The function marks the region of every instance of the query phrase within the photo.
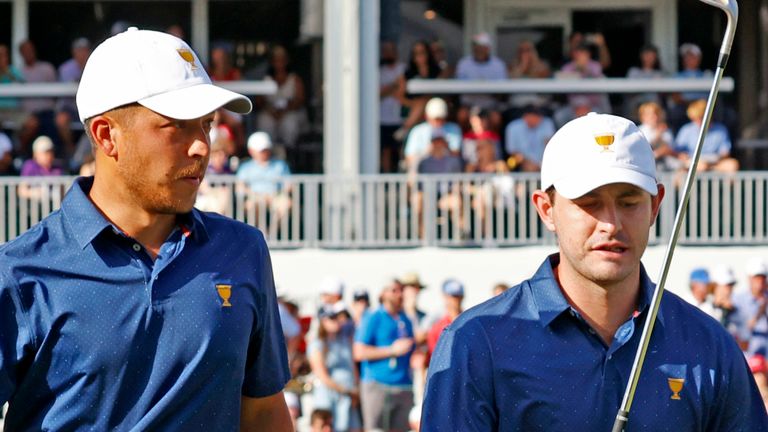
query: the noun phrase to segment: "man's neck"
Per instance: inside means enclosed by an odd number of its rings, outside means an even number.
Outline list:
[[[623,281],[609,286],[602,286],[578,276],[572,275],[566,267],[561,271],[562,266],[558,266],[554,271],[564,295],[569,304],[574,307],[600,336],[606,344],[610,345],[617,330],[628,319],[638,306],[640,289],[639,270]]]
[[[399,315],[400,311],[400,310],[395,307],[395,306],[388,302],[384,302],[382,305],[383,309],[390,315],[393,317],[397,317]]]
[[[100,177],[96,176],[92,187],[88,195],[91,200],[107,219],[126,234],[143,245],[152,258],[156,258],[162,245],[176,226],[176,215],[170,214],[159,214],[150,212],[138,205],[131,197],[116,190],[112,186],[99,181]]]

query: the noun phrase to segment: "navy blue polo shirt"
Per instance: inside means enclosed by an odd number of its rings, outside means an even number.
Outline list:
[[[642,270],[639,309],[617,331],[609,347],[603,341],[563,296],[552,270],[559,261],[559,255],[552,255],[532,278],[496,297],[463,313],[442,333],[430,365],[421,426],[423,431],[610,431],[621,403],[654,288],[646,273]],[[765,407],[743,356],[732,337],[714,320],[668,291],[663,298],[630,414],[627,431],[768,431]]]
[[[12,242],[0,247],[0,403],[10,401],[5,430],[177,430],[238,431],[241,396],[264,397],[281,391],[289,376],[267,245],[258,230],[224,217],[195,210],[179,218],[179,226],[163,245],[154,263],[142,246],[108,222],[87,197],[93,179],[81,178],[75,183],[62,203],[62,208]]]

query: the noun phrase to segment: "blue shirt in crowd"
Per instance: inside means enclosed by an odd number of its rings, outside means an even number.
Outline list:
[[[93,178],[79,178],[69,192],[60,209],[15,240],[0,248],[0,404],[10,401],[5,426],[8,430],[97,430],[104,431],[173,430],[238,431],[241,396],[262,397],[280,392],[289,378],[286,351],[280,325],[269,254],[263,237],[256,229],[224,217],[195,211],[179,217],[179,226],[164,243],[154,263],[143,247],[108,221],[87,197]]]
[[[643,268],[638,311],[618,329],[611,344],[607,346],[600,337],[566,300],[553,274],[560,256],[554,255],[543,263],[533,278],[462,314],[442,334],[430,364],[421,431],[610,431],[621,403],[653,292],[653,285]],[[672,293],[664,293],[630,414],[627,431],[767,431],[768,427],[765,407],[742,353],[734,340],[716,321]]]
[[[355,342],[377,347],[386,347],[392,345],[395,340],[406,337],[414,338],[414,334],[411,321],[403,312],[399,313],[397,319],[393,318],[384,308],[380,308],[365,315],[355,334]],[[413,383],[410,373],[410,354],[394,358],[388,358],[377,360],[363,361],[361,365],[361,381],[373,381],[381,384],[393,386],[409,386]]]
[[[273,195],[279,192],[281,188],[280,182],[284,180],[283,177],[291,175],[290,170],[285,161],[272,158],[265,164],[261,164],[254,160],[250,160],[245,162],[238,168],[236,176],[241,181],[247,184],[252,192],[262,194]]]
[[[713,162],[719,159],[720,156],[726,156],[730,154],[732,144],[726,127],[722,124],[712,122],[702,145],[701,157],[703,161]],[[693,122],[689,122],[680,128],[675,139],[675,150],[679,152],[684,152],[692,155],[697,144],[700,129],[700,125]]]
[[[405,156],[414,156],[418,158],[425,157],[430,149],[433,131],[433,127],[428,122],[423,122],[413,127],[408,135],[404,151]],[[460,127],[456,124],[451,122],[447,122],[441,127],[450,150],[455,153],[461,151],[462,132]]]
[[[520,118],[513,121],[508,124],[505,130],[505,142],[506,150],[508,154],[520,153],[526,159],[539,165],[541,164],[545,147],[550,138],[554,135],[555,131],[554,121],[547,117],[543,117],[537,127],[530,129],[524,119]]]
[[[760,301],[753,295],[751,291],[736,293],[733,298],[733,303],[736,308],[736,312],[738,316],[739,332],[741,338],[749,343],[747,350],[748,355],[760,354],[764,356],[768,355],[768,316],[765,314],[758,316],[760,308]],[[758,317],[755,322],[754,327],[750,329],[748,324],[754,317]]]

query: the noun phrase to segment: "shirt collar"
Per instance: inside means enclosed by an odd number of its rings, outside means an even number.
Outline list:
[[[563,294],[561,288],[554,275],[553,269],[560,263],[559,253],[555,253],[549,256],[542,264],[530,280],[532,294],[539,316],[539,320],[542,326],[547,326],[561,314],[571,308]],[[639,314],[648,312],[652,300],[655,284],[650,280],[641,262],[640,273],[640,295],[638,309]],[[660,308],[657,318],[658,322],[663,325],[664,321],[663,315]]]
[[[93,177],[80,177],[75,181],[62,202],[61,210],[64,218],[69,225],[74,236],[80,247],[84,248],[105,230],[109,228],[119,233],[119,228],[113,225],[96,207],[87,195],[93,184]],[[192,237],[199,242],[207,241],[209,237],[201,215],[197,209],[193,209],[190,213],[179,215],[178,219],[180,227],[183,233]]]

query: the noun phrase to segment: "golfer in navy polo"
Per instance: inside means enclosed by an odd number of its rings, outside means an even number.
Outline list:
[[[199,212],[192,207],[209,158],[208,135],[215,111],[221,107],[240,113],[250,112],[251,104],[244,96],[213,86],[200,61],[185,42],[167,34],[130,29],[103,42],[91,55],[83,74],[77,96],[78,111],[95,151],[96,177],[78,179],[65,197],[60,209],[0,250],[0,402],[9,402],[5,430],[193,431],[292,430],[282,391],[289,376],[268,250],[261,234],[256,229],[217,215]]]
[[[592,113],[567,124],[552,137],[544,152],[540,190],[533,193],[533,201],[544,226],[557,235],[559,252],[546,258],[533,277],[459,316],[441,336],[430,365],[421,426],[423,431],[611,431],[626,386],[654,287],[640,261],[665,190],[656,180],[654,159],[650,144],[633,123],[620,117]],[[739,347],[719,323],[671,293],[664,294],[632,408],[628,431],[768,431],[765,407]]]

